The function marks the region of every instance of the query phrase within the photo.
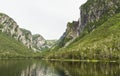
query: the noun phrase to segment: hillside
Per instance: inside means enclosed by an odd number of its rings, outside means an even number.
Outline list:
[[[86,3],[81,6],[80,7],[80,16],[78,20],[79,21],[68,22],[67,27],[65,32],[61,37],[59,41],[60,41],[58,45],[58,47],[65,47],[67,46],[78,37],[80,37],[81,35],[81,37],[89,33],[93,30],[100,26],[101,25],[110,18],[114,15],[120,12],[119,6],[120,8],[120,4],[119,0],[114,1],[112,0],[88,0]]]
[[[0,30],[1,32],[6,34],[13,38],[14,39],[20,42],[25,46],[30,49],[31,49],[35,52],[38,51],[42,51],[40,50],[52,47],[52,45],[50,45],[48,46],[46,42],[48,40],[46,40],[39,34],[32,35],[31,31],[27,30],[23,28],[20,28],[18,24],[10,17],[7,15],[3,13],[0,13]],[[37,36],[37,37],[34,36],[38,35]],[[54,42],[53,43],[54,45]]]
[[[88,0],[87,2],[80,7],[80,17],[78,21],[74,21],[71,23],[69,23],[68,22],[66,31],[60,39],[59,41],[60,41],[55,47],[50,54],[45,57],[45,58],[56,59],[83,59],[81,60],[88,59],[119,59],[120,57],[120,42],[119,44],[120,38],[120,22],[119,24],[120,18],[120,9],[119,11],[120,4],[119,0],[114,1],[112,0]]]
[[[120,58],[120,14],[118,14],[114,16],[108,20],[98,28],[93,31],[87,35],[82,38],[78,38],[67,47],[65,48],[60,49],[59,51],[51,52],[51,54],[48,54],[50,55],[46,57],[49,58],[53,58],[60,59],[58,58],[62,59],[61,58],[69,59],[73,58],[74,59],[116,59]]]
[[[32,35],[32,33],[30,31],[23,28],[20,28],[18,24],[10,17],[7,15],[3,13],[0,13],[0,58],[6,58],[10,57],[8,58],[13,57],[13,58],[16,57],[14,58],[19,57],[32,57],[36,54],[34,53],[38,54],[37,53],[39,54],[41,51],[46,50],[51,47],[55,44],[56,40],[55,41],[53,40],[49,41],[45,39],[39,34]]]
[[[0,58],[7,58],[14,57],[14,58],[18,57],[16,58],[21,57],[26,57],[24,56],[28,57],[32,57],[30,56],[34,54],[33,53],[31,49],[29,49],[20,42],[17,41],[11,37],[6,35],[7,34],[5,34],[1,32],[0,33]]]
[[[120,59],[120,1],[118,0],[112,1],[114,0],[88,0],[87,2],[80,7],[80,16],[78,20],[78,21],[69,22],[68,21],[66,30],[58,41],[54,40],[48,40],[44,39],[44,37],[39,34],[35,34],[33,36],[32,33],[30,31],[23,28],[20,28],[14,20],[8,16],[2,13],[0,13],[0,57],[21,57],[19,56],[26,57],[31,57],[35,55],[34,53],[38,53],[37,56],[38,57],[44,58],[47,59],[74,59],[85,60],[89,59],[104,60],[113,60]]]

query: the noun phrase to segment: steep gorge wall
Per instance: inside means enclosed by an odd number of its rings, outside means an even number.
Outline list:
[[[86,30],[91,31],[95,28],[102,24],[112,16],[120,11],[120,1],[118,0],[88,0],[87,2],[80,7],[80,12],[81,10],[80,14],[80,18],[81,18],[79,26],[80,26],[80,32],[82,32],[86,26],[88,29]]]
[[[65,33],[62,35],[59,41],[58,46],[63,47],[64,47],[68,45],[78,37],[82,36],[82,34],[86,34],[92,31],[96,28],[98,27],[106,21],[112,16],[115,14],[120,12],[120,1],[118,0],[88,0],[87,2],[80,7],[80,17],[78,21],[73,21],[72,23],[68,23],[67,26]]]
[[[1,27],[0,28],[1,32],[5,33],[14,38],[18,41],[22,42],[23,44],[29,48],[32,48],[31,42],[31,38],[32,38],[31,32],[28,32],[27,35],[29,35],[26,39],[26,35],[22,29],[20,29],[16,22],[11,18],[10,17],[6,15],[1,13],[0,16],[0,25]]]
[[[71,40],[73,40],[79,36],[79,22],[77,21],[73,21],[72,23],[68,22],[66,31],[65,32],[61,37],[60,40],[59,46],[61,47],[69,45]]]

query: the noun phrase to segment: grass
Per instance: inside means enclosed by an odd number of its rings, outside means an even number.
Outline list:
[[[45,58],[48,59],[70,59],[87,60],[116,60],[120,59],[120,13],[112,17],[102,24],[102,25],[95,29],[94,30],[83,37],[78,39],[72,43],[68,47],[59,49],[58,51],[50,52],[49,54],[45,55]]]
[[[33,53],[31,49],[29,49],[21,43],[22,42],[17,41],[11,37],[6,35],[7,34],[5,34],[1,32],[0,33],[0,58],[5,58],[18,57],[16,58],[23,57],[30,57]]]

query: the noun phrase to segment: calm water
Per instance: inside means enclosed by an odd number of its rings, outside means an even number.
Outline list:
[[[101,62],[94,63],[84,62],[48,62],[36,60],[0,60],[0,76],[120,76],[120,63],[111,63],[103,62],[105,63]]]

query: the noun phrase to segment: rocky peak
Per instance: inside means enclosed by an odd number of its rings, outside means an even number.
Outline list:
[[[35,50],[39,50],[43,49],[46,41],[41,35],[37,34],[36,34],[32,36],[34,38],[32,40],[34,41],[32,43]],[[38,49],[35,49],[36,48]]]
[[[91,29],[88,31],[90,31],[103,23],[108,19],[110,19],[108,18],[114,15],[114,14],[119,12],[120,10],[120,1],[118,0],[88,0],[87,2],[80,7],[80,12],[81,10],[80,17],[81,19],[79,23],[81,24],[79,24],[80,28],[80,31],[83,31],[85,26],[89,25],[88,26],[88,29]],[[100,20],[102,21],[99,21]]]
[[[19,29],[22,31],[21,35],[23,36],[18,39],[21,41],[23,41],[21,42],[27,46],[29,47],[27,48],[32,48],[32,35],[30,31],[22,28]]]
[[[78,37],[79,35],[79,22],[78,21],[74,21],[72,22],[68,22],[67,24],[67,28],[64,34],[63,35],[62,37],[61,35],[60,42],[60,46],[62,47],[63,46],[67,46],[70,42],[68,41],[71,41]],[[68,42],[68,43],[67,44],[67,42]]]
[[[14,20],[13,22],[13,19],[6,15],[1,13],[0,16],[0,24],[1,28],[0,29],[2,32],[6,32],[7,34],[11,34],[11,36],[14,35],[14,31],[17,31],[18,26]],[[11,30],[10,31],[10,29],[11,29]]]
[[[79,25],[78,26],[79,22],[77,21],[73,21],[72,23],[68,22],[66,32],[67,36],[71,37],[73,39],[79,36],[79,27],[78,29]]]
[[[115,14],[120,12],[120,1],[118,0],[88,0],[87,2],[80,7],[80,17],[78,21],[73,21],[72,23],[68,23],[67,26],[66,32],[62,35],[59,41],[60,41],[59,44],[59,45],[63,47],[63,46],[67,46],[70,43],[75,39],[80,36],[84,33],[84,31],[88,33],[90,32],[101,25],[102,24],[112,16]]]
[[[34,50],[38,50],[38,51],[47,47],[48,49],[49,47],[46,41],[42,36],[38,34],[34,35],[32,35],[30,31],[22,28],[19,28],[19,27],[15,21],[7,15],[2,13],[0,13],[0,31],[12,37],[16,40],[22,43],[29,48],[33,49]]]
[[[45,40],[41,35],[37,34],[33,35],[33,41],[32,39],[33,43],[32,42],[34,51],[39,50],[44,50],[50,48],[55,44],[57,40]]]
[[[15,21],[11,18],[5,14],[1,13],[0,14],[0,27],[1,25],[0,29],[1,31],[9,35],[14,38],[18,41],[22,42],[23,44],[29,48],[32,48],[32,43],[31,45],[32,40],[31,42],[32,39],[32,36],[30,31],[23,29],[19,28],[19,27]]]

